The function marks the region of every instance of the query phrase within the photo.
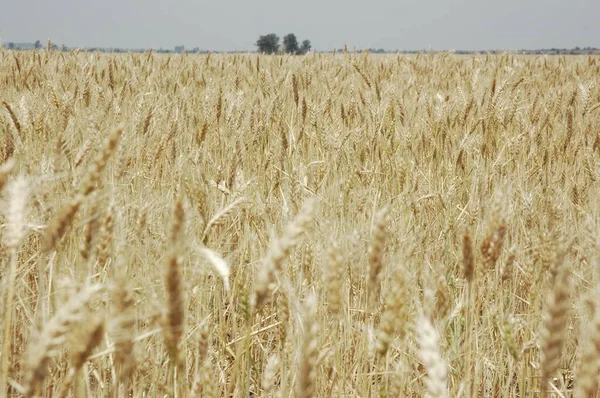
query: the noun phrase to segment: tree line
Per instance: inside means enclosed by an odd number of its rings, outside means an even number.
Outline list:
[[[274,32],[266,35],[261,35],[255,44],[258,48],[258,52],[262,53],[271,54],[277,53],[281,50],[286,53],[293,54],[297,54],[301,55],[309,52],[311,48],[311,44],[310,40],[303,40],[301,44],[299,44],[296,35],[292,33],[285,35],[283,39],[283,47],[282,49],[279,42],[280,38]]]

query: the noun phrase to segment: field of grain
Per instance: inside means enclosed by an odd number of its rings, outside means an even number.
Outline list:
[[[596,396],[600,353],[600,61],[599,57],[461,56],[437,53],[406,56],[345,53],[301,56],[108,54],[0,51],[0,183],[1,187],[0,396],[79,397],[200,397],[469,397]]]

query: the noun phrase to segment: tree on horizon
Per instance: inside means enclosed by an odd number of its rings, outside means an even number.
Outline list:
[[[303,41],[301,46],[300,49],[300,54],[304,54],[308,53],[311,49],[312,48],[310,40],[307,40],[307,39]]]
[[[312,47],[310,40],[304,39],[300,46],[298,40],[294,33],[289,33],[283,37],[283,52],[289,54],[300,55],[308,53]],[[262,53],[271,54],[278,53],[281,47],[279,43],[279,38],[274,32],[266,35],[261,35],[255,44],[258,48],[258,52]]]
[[[283,40],[284,50],[286,53],[297,54],[299,51],[298,41],[294,33],[290,33],[285,36],[284,36]]]
[[[280,49],[279,38],[275,33],[271,33],[266,35],[261,35],[255,45],[258,47],[258,51],[262,53],[271,54],[277,53]]]

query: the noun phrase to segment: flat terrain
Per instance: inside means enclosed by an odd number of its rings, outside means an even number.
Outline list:
[[[468,397],[595,396],[600,354],[600,268],[600,57],[423,54],[416,56],[338,53],[301,56],[107,54],[0,51],[0,184],[2,188],[0,323],[0,396],[104,396],[365,397],[394,396]]]

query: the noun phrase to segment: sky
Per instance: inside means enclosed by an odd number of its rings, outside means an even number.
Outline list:
[[[304,0],[293,2],[282,0],[161,0],[0,0],[0,41],[5,42],[46,42],[49,38],[54,44],[72,47],[95,47],[172,49],[177,45],[214,51],[254,51],[256,41],[261,34],[275,33],[281,37],[293,32],[299,40],[309,39],[316,50],[330,50],[347,45],[349,49],[382,48],[389,50],[506,50],[549,48],[600,47],[600,0],[416,0],[412,1],[402,0]]]

